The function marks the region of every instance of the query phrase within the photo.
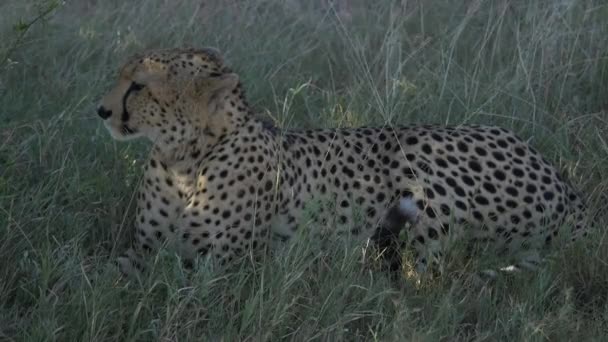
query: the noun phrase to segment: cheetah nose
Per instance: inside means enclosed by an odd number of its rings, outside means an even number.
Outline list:
[[[97,114],[104,120],[108,118],[112,115],[112,111],[105,108],[106,107],[100,106],[99,106],[97,110]]]

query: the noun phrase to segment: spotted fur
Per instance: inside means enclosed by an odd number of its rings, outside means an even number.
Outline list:
[[[310,229],[329,227],[335,232],[372,240],[385,247],[407,226],[407,243],[416,253],[419,265],[440,257],[449,236],[492,243],[499,249],[513,251],[540,247],[555,238],[563,225],[569,226],[567,233],[573,239],[585,232],[585,208],[580,198],[551,165],[535,149],[507,129],[490,126],[422,126],[305,130],[279,130],[256,119],[247,102],[238,76],[225,66],[219,53],[212,49],[154,51],[131,59],[121,70],[117,84],[102,101],[98,111],[114,139],[126,140],[141,136],[148,138],[154,145],[138,192],[134,247],[119,262],[125,274],[142,267],[141,253],[169,245],[187,260],[210,254],[225,262],[253,250],[259,250],[272,241],[289,239],[302,227],[307,206],[316,201],[324,201],[315,213],[318,224],[306,225]]]

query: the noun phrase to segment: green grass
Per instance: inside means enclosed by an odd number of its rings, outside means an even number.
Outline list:
[[[206,1],[194,0],[72,1],[56,9],[46,20],[39,20],[20,38],[13,26],[37,18],[40,1],[10,0],[0,2],[0,58],[11,52],[0,68],[0,339],[33,341],[266,340],[381,340],[385,341],[492,340],[560,341],[608,339],[608,245],[606,241],[608,173],[608,5],[603,0],[475,1],[386,1],[346,0],[338,12],[318,1]],[[599,221],[590,239],[569,248],[559,249],[540,272],[500,278],[491,285],[478,284],[472,274],[489,261],[453,259],[444,277],[419,284],[405,278],[395,279],[360,264],[361,250],[354,244],[336,242],[334,248],[322,248],[307,236],[260,263],[245,262],[224,271],[202,261],[192,275],[185,274],[172,254],[162,252],[155,261],[153,272],[139,283],[119,281],[111,260],[126,247],[134,211],[131,200],[147,150],[146,142],[114,143],[94,113],[95,104],[115,78],[117,68],[130,55],[143,49],[184,46],[218,46],[246,84],[249,98],[257,110],[283,127],[332,127],[371,124],[475,123],[496,124],[513,129],[541,150],[586,196]]]

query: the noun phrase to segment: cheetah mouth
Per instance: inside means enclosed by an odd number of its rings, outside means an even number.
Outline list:
[[[104,124],[112,137],[116,140],[122,141],[129,140],[136,138],[141,135],[138,130],[128,126],[126,124],[122,124],[118,126],[112,125],[112,123],[106,121]]]
[[[123,124],[121,129],[121,133],[124,135],[132,135],[137,133],[137,130],[129,127],[128,125],[124,124]]]

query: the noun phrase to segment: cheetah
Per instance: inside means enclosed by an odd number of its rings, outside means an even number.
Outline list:
[[[127,275],[144,269],[143,255],[164,246],[172,249],[186,261],[205,254],[225,263],[245,254],[294,237],[302,223],[307,204],[320,199],[331,202],[333,210],[320,210],[317,218],[337,234],[344,234],[385,247],[404,247],[393,242],[398,234],[406,230],[405,246],[414,252],[419,270],[423,272],[429,262],[440,258],[447,242],[454,237],[465,237],[469,241],[484,241],[507,251],[538,248],[550,243],[565,227],[568,238],[573,240],[586,233],[584,204],[580,196],[534,148],[510,131],[500,127],[476,125],[444,126],[365,127],[338,129],[282,130],[257,118],[248,103],[238,75],[225,65],[221,53],[212,48],[154,50],[132,57],[120,70],[117,83],[102,100],[96,111],[113,138],[123,141],[145,136],[153,145],[137,195],[134,247],[118,260],[121,271]]]

